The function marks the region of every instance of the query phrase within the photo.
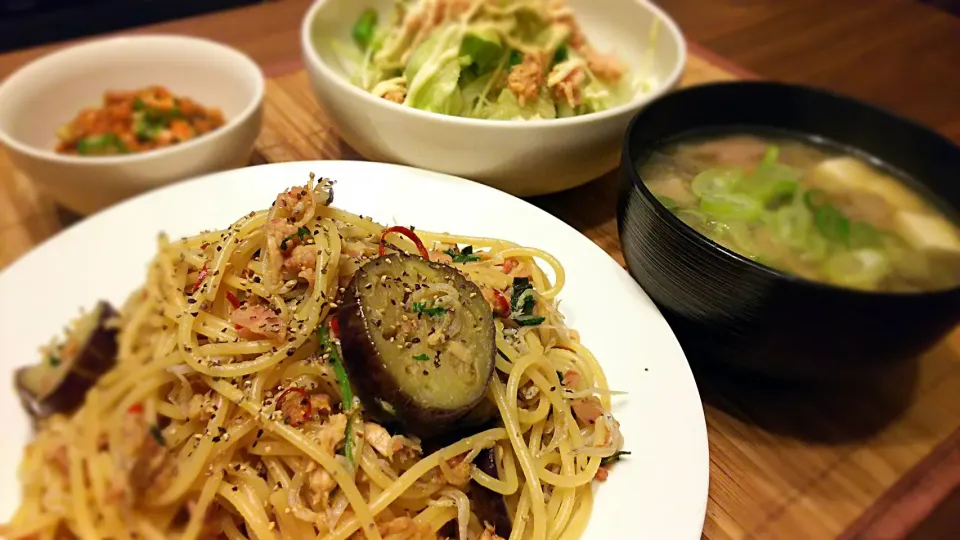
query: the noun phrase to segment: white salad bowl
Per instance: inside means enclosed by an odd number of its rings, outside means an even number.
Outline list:
[[[261,125],[261,114],[265,83],[262,72],[250,58],[236,50],[204,39],[169,35],[147,35],[101,39],[70,47],[43,57],[18,70],[0,85],[0,146],[4,147],[13,164],[42,187],[53,199],[79,213],[88,214],[147,190],[198,175],[246,165]],[[57,129],[75,118],[82,109],[100,106],[106,90],[134,90],[152,85],[163,85],[175,94],[193,98],[206,107],[220,108],[227,123],[216,130],[189,141],[157,150],[111,156],[81,156],[55,153]]]
[[[532,196],[560,191],[581,185],[617,167],[623,135],[631,118],[645,105],[677,85],[686,61],[686,43],[676,23],[654,4],[639,0],[566,0],[589,40],[600,52],[614,51],[633,74],[650,83],[629,102],[607,110],[572,118],[504,121],[456,117],[410,108],[376,97],[352,83],[337,50],[352,46],[351,27],[365,8],[377,9],[381,24],[391,19],[393,0],[317,0],[307,12],[301,32],[304,63],[319,103],[339,127],[341,137],[364,157],[373,160],[405,164],[476,180],[519,196]]]

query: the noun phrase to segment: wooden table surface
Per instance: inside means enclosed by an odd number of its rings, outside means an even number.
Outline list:
[[[703,537],[712,540],[750,538],[945,539],[960,527],[960,412],[960,330],[920,358],[861,380],[856,388],[785,386],[694,366],[706,413],[711,455],[711,486]],[[355,157],[315,102],[299,64],[298,26],[308,0],[284,1],[154,26],[139,31],[180,33],[208,37],[235,46],[252,56],[269,75],[264,127],[251,162],[258,163],[295,160]],[[56,233],[70,220],[11,165],[0,152],[0,270],[44,239]],[[595,241],[622,264],[615,222],[616,177],[608,175],[595,182],[566,193],[532,199],[533,203],[555,214]],[[693,43],[683,85],[750,77],[748,72]],[[0,55],[0,77],[4,77],[26,62],[57,47],[51,46]]]

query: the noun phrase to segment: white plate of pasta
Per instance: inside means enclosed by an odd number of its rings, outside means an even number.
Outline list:
[[[0,448],[0,536],[13,539],[132,538],[530,539],[699,538],[708,494],[708,452],[703,412],[696,386],[681,348],[655,307],[625,271],[591,241],[557,219],[519,199],[462,179],[398,166],[361,162],[298,162],[241,169],[186,182],[141,196],[88,219],[45,243],[0,274],[0,340],[5,346],[2,395],[7,436]]]

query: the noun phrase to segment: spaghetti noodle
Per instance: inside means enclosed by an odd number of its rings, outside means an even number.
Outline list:
[[[332,206],[332,181],[308,183],[280,194],[270,209],[248,214],[228,228],[174,241],[162,235],[144,286],[132,294],[118,316],[117,364],[91,387],[79,409],[45,418],[20,467],[24,495],[16,515],[0,532],[10,539],[248,538],[411,539],[454,537],[461,540],[578,539],[591,512],[593,480],[606,478],[605,464],[620,457],[623,440],[611,412],[610,392],[600,365],[563,321],[555,302],[564,285],[564,269],[552,255],[505,241],[408,230],[406,235]],[[495,409],[494,420],[455,441],[433,446],[407,433],[392,434],[368,418],[341,369],[335,316],[343,290],[366,261],[377,258],[383,252],[423,252],[433,261],[453,267],[479,287],[495,315],[496,366],[483,404]],[[494,494],[494,516],[477,502],[480,493]],[[536,264],[539,259],[552,268],[553,280]],[[475,466],[486,455],[494,467]]]

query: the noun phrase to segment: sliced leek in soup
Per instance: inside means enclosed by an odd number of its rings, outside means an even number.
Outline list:
[[[806,279],[859,290],[894,292],[918,292],[951,288],[960,284],[960,231],[954,223],[901,180],[855,156],[798,139],[739,134],[728,134],[720,136],[685,139],[665,146],[640,165],[640,174],[648,188],[666,208],[695,230],[728,249],[764,265]]]

